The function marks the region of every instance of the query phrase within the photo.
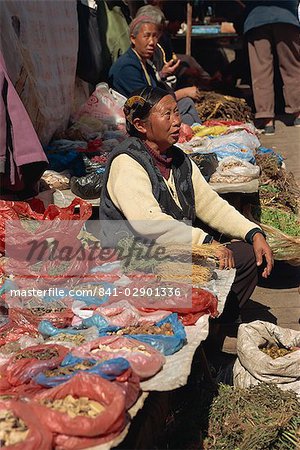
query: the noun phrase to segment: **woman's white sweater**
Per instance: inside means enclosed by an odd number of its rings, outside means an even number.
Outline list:
[[[162,211],[152,192],[152,186],[147,173],[143,167],[130,156],[124,154],[116,157],[111,165],[107,186],[110,197],[115,206],[121,211],[134,229],[139,233],[150,239],[155,239],[157,243],[164,244],[175,242],[185,244],[202,244],[207,234],[203,230],[193,227],[187,223],[178,221]],[[248,232],[258,226],[246,218],[230,205],[215,192],[211,188],[205,180],[197,166],[192,161],[192,181],[194,189],[196,214],[200,220],[219,232],[231,237],[243,240]],[[176,202],[180,207],[171,171],[169,179],[165,181],[168,189]]]

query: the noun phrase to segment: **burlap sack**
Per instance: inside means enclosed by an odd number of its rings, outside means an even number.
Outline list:
[[[293,390],[300,396],[300,349],[285,356],[273,359],[259,349],[268,343],[281,344],[287,348],[294,347],[300,347],[300,332],[290,329],[281,328],[271,323],[260,321],[255,321],[248,324],[243,324],[239,327],[237,347],[237,353],[238,357],[233,368],[234,382],[235,387],[247,388],[251,385],[255,385],[261,382],[272,382],[277,384],[281,388],[285,390]]]

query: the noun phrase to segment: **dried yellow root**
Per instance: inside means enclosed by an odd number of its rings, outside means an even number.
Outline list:
[[[21,443],[27,438],[29,431],[23,420],[15,416],[12,411],[6,410],[0,410],[0,448]]]
[[[91,400],[87,397],[83,397],[75,398],[71,395],[67,395],[64,399],[48,400],[50,399],[41,400],[40,403],[45,406],[55,410],[64,413],[68,413],[69,417],[74,418],[78,416],[83,416],[91,418],[95,418],[106,409],[101,403]]]

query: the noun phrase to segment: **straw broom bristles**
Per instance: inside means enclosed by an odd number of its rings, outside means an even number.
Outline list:
[[[202,266],[193,264],[194,265],[177,262],[166,262],[168,263],[163,263],[158,266],[156,271],[161,280],[164,281],[187,282],[195,284],[205,284],[210,281],[212,273],[211,269],[207,267]]]
[[[206,244],[193,245],[185,244],[179,244],[173,243],[175,244],[167,244],[166,246],[167,254],[173,257],[184,257],[185,255],[191,257],[190,261],[199,259],[208,258],[218,259],[217,254],[224,246],[218,243]]]

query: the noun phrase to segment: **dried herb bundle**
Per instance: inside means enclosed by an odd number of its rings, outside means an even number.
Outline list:
[[[203,285],[208,283],[212,278],[212,269],[208,267],[201,266],[201,265],[181,263],[179,262],[168,262],[159,265],[156,272],[162,281],[189,282],[187,283],[198,284]]]
[[[300,442],[300,404],[294,392],[281,390],[274,384],[262,383],[256,386],[245,389],[235,389],[226,385],[220,385],[219,395],[214,401],[211,407],[209,424],[208,437],[205,441],[204,450],[295,450],[299,448]]]
[[[235,120],[237,121],[248,122],[252,120],[252,114],[251,109],[248,105],[244,99],[237,98],[225,95],[219,94],[215,92],[200,91],[199,94],[200,96],[196,105],[197,111],[201,120],[204,121],[211,119]]]

